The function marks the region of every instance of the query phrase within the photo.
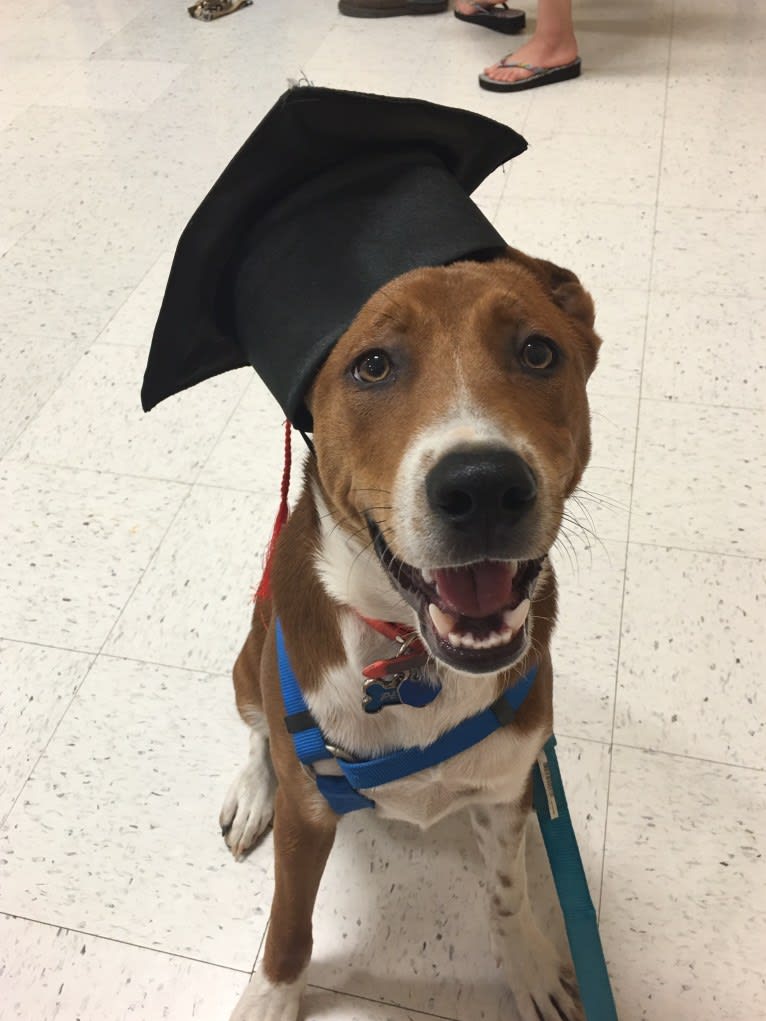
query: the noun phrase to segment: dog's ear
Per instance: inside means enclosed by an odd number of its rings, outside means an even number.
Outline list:
[[[546,260],[531,257],[510,246],[507,250],[507,258],[521,265],[535,276],[547,290],[556,304],[568,315],[578,320],[591,330],[595,321],[595,307],[592,299],[575,274]]]

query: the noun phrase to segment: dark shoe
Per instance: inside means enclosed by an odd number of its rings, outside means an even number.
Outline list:
[[[573,79],[579,76],[581,72],[581,61],[579,57],[571,63],[552,68],[536,67],[532,65],[501,61],[500,66],[508,68],[516,67],[533,72],[529,77],[513,82],[498,81],[483,73],[479,75],[479,85],[486,90],[501,92],[515,92]]]
[[[341,14],[352,17],[367,18],[380,18],[413,15],[421,15],[441,13],[447,10],[447,0],[339,0],[338,8]]]
[[[476,9],[474,14],[466,15],[456,10],[453,15],[459,20],[506,34],[514,34],[522,31],[526,24],[526,17],[524,11],[508,8],[507,4],[503,3],[488,7],[476,2],[472,2],[472,6]]]

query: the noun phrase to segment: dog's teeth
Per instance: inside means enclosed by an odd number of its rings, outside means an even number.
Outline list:
[[[462,646],[462,636],[454,632],[450,632],[447,637],[447,639],[452,646],[457,648]]]
[[[429,585],[433,585],[435,577],[434,572],[429,570],[423,570],[421,573],[423,579],[425,583]]]
[[[444,638],[450,635],[450,641],[452,641],[451,637],[451,633],[457,621],[457,617],[444,612],[432,602],[429,606],[429,614],[434,625],[440,637]]]
[[[529,612],[530,604],[530,600],[525,598],[517,607],[512,610],[506,610],[503,614],[503,621],[505,628],[509,629],[513,632],[518,631],[523,625]]]
[[[500,640],[499,644],[508,644],[512,640],[514,631],[510,628],[504,628],[500,633]]]
[[[518,561],[514,560],[509,562],[510,573],[512,578],[514,578],[518,572],[519,565]]]

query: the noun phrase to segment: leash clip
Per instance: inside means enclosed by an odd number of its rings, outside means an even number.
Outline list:
[[[405,705],[420,708],[430,704],[440,692],[442,686],[437,679],[434,684],[422,675],[421,668],[425,666],[429,657],[416,631],[405,634],[398,633],[388,635],[401,646],[396,656],[376,661],[363,668],[363,679],[362,707],[367,714],[375,714],[390,705]]]

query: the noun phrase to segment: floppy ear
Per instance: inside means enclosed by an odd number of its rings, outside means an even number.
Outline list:
[[[575,274],[546,260],[531,257],[509,246],[506,253],[511,260],[520,264],[537,278],[549,292],[554,302],[568,315],[578,320],[591,330],[595,321],[595,307],[592,299]]]

